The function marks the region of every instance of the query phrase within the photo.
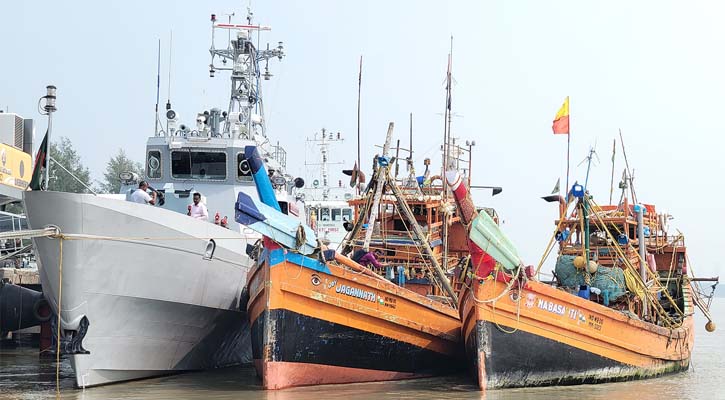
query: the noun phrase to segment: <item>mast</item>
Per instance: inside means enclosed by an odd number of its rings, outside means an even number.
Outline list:
[[[361,89],[362,67],[362,56],[361,54],[359,65],[358,87],[357,110],[357,156],[356,165],[359,172],[362,168],[361,166],[360,145],[360,137],[361,133],[360,124],[361,117],[360,113],[361,107]],[[359,194],[360,189],[356,183],[356,192]],[[354,170],[352,174],[355,174]]]
[[[642,315],[646,320],[649,316],[649,312],[648,299],[649,298],[647,269],[646,256],[646,244],[644,234],[644,220],[643,216],[646,211],[644,205],[635,203],[634,209],[636,213],[637,221],[638,250],[639,254],[639,267],[640,277],[644,286],[647,290],[644,291],[644,298],[642,304]]]
[[[444,138],[444,150],[442,172],[441,176],[445,177],[445,172],[449,169],[450,147],[451,107],[452,77],[452,62],[453,40],[453,36],[451,36],[450,51],[448,57],[448,64],[446,80],[446,104],[445,115]],[[443,251],[443,271],[447,270],[448,264],[448,214],[444,211],[442,220],[443,224],[443,229],[442,236],[444,248]],[[448,185],[443,184],[443,201],[446,202],[449,196],[449,190]]]
[[[612,167],[611,171],[610,192],[609,203],[611,206],[612,202],[613,192],[614,172],[615,165],[616,145],[616,139],[613,140],[612,157]]]
[[[584,201],[582,201],[582,216],[584,223],[584,246],[585,252],[584,256],[586,264],[584,265],[588,265],[589,261],[590,241],[590,225],[588,203],[587,199],[588,195],[588,179],[590,171],[592,160],[596,153],[594,148],[590,148],[589,154],[586,159],[588,161],[584,189]]]
[[[629,187],[631,192],[632,198],[633,203],[637,204],[637,199],[632,180],[632,174],[629,166],[627,157],[625,147],[623,140],[621,129],[619,129],[619,133],[620,141],[622,148],[623,155],[625,162],[626,174],[629,178]]]
[[[46,142],[47,146],[46,148],[45,163],[44,186],[43,190],[49,190],[49,182],[51,154],[50,155],[51,144],[52,122],[52,117],[54,112],[57,111],[56,104],[56,98],[57,88],[53,85],[49,85],[46,87],[47,93],[43,98],[47,102],[43,108],[43,109],[48,117],[48,126],[46,136]]]
[[[384,172],[378,175],[378,180],[368,220],[368,227],[366,231],[363,246],[366,251],[369,250],[369,246],[372,236],[374,228],[374,224],[378,214],[379,206],[386,180],[388,174]],[[390,144],[394,127],[394,123],[390,121],[383,150],[382,159],[384,160],[388,158],[390,148]],[[386,167],[381,164],[379,168],[380,171],[385,171]],[[379,157],[378,162],[380,163],[381,159]]]
[[[252,24],[252,12],[248,11],[247,24],[231,24],[231,14],[228,23],[218,23],[215,13],[211,15],[212,35],[212,43],[210,49],[211,61],[209,65],[209,71],[210,77],[214,77],[217,71],[231,71],[230,78],[231,84],[229,105],[227,111],[223,113],[217,109],[212,109],[207,113],[199,116],[202,122],[208,125],[211,135],[220,137],[254,139],[258,136],[266,139],[266,130],[263,115],[263,106],[260,79],[269,80],[272,76],[268,67],[269,60],[276,57],[280,62],[285,55],[282,41],[274,48],[267,46],[267,50],[260,50],[255,46],[252,36],[253,32],[270,31],[271,27]],[[214,41],[214,34],[217,29],[226,30],[230,39],[227,47],[222,49],[216,47]],[[260,67],[260,62],[265,62],[264,73]],[[221,65],[215,63],[217,59],[221,61]],[[224,125],[220,127],[222,120]]]
[[[413,156],[413,114],[411,111],[410,115],[409,130],[409,157],[412,162]]]
[[[319,140],[316,134],[314,139],[307,139],[308,142],[316,143],[319,147],[320,155],[320,163],[305,164],[309,166],[314,165],[319,165],[322,179],[321,185],[322,193],[322,200],[329,200],[329,196],[331,188],[329,184],[329,164],[343,164],[340,162],[330,163],[330,145],[335,142],[340,142],[344,141],[339,132],[336,135],[331,132],[328,133],[325,128],[322,128],[321,133],[321,137]]]

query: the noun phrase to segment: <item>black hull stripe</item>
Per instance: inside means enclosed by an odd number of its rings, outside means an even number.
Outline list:
[[[391,338],[343,325],[299,314],[288,309],[264,310],[252,324],[251,330],[253,359],[262,360],[262,350],[266,345],[269,351],[266,361],[306,363],[384,371],[430,374],[442,374],[463,368],[463,362],[452,357]],[[271,325],[265,328],[267,322]]]
[[[505,333],[490,321],[477,321],[476,326],[469,335],[466,341],[466,354],[469,366],[473,369],[474,376],[478,377],[478,352],[483,351],[485,355],[485,372],[488,389],[498,388],[584,384],[613,382],[648,378],[686,370],[689,366],[689,360],[663,362],[662,367],[655,370],[628,365],[560,342],[520,330],[513,333]]]

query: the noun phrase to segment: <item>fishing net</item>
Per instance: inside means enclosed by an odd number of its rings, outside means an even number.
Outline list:
[[[583,269],[579,269],[574,266],[574,260],[575,256],[567,255],[561,255],[557,260],[555,271],[560,286],[571,288],[577,288],[581,285],[588,285],[599,289],[603,292],[608,290],[610,302],[625,294],[627,290],[625,278],[622,269],[615,267],[607,267],[599,265],[595,274],[591,275],[591,280],[587,283],[587,272]]]

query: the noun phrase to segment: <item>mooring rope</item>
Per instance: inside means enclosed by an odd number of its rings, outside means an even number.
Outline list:
[[[58,319],[57,323],[56,358],[56,398],[60,398],[60,352],[61,330],[62,290],[62,279],[63,273],[62,269],[63,265],[63,238],[60,236],[59,245],[59,275],[58,298],[58,314],[57,312]]]

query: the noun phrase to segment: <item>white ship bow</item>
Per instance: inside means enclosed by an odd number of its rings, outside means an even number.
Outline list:
[[[45,295],[57,312],[60,297],[60,318],[64,335],[79,340],[71,356],[78,386],[82,387],[190,370],[195,370],[248,362],[250,354],[246,316],[239,311],[239,301],[246,278],[249,260],[245,253],[247,239],[239,233],[165,209],[119,200],[81,194],[37,192],[25,192],[24,199],[30,226],[35,229],[55,224],[65,237],[62,241],[62,266],[60,258],[60,239],[42,238],[34,239],[40,266],[40,273]],[[203,257],[210,237],[217,243],[212,259]]]

